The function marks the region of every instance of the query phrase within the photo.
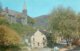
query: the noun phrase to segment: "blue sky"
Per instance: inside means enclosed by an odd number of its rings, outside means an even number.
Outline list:
[[[60,5],[64,6],[65,7],[70,7],[77,12],[80,12],[80,0],[25,0],[26,1],[26,5],[28,13],[29,16],[33,17],[37,17],[37,16],[49,14],[52,10],[53,9]],[[2,3],[3,7],[9,7],[9,9],[15,10],[21,12],[22,12],[24,0],[1,0],[0,1]]]

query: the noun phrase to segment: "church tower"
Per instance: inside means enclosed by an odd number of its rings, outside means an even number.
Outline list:
[[[24,11],[22,11],[24,15],[27,15],[27,12],[26,1],[24,1],[23,10]]]
[[[24,16],[23,15],[22,23],[23,25],[27,25],[27,21],[28,23],[27,18],[27,12],[26,1],[24,1],[23,9],[22,12]]]
[[[0,1],[0,13],[3,11],[2,4]]]

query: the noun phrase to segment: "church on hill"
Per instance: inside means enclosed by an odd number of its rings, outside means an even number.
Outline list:
[[[28,21],[27,23],[27,16],[28,18],[27,11],[26,7],[27,9],[26,4],[24,1],[23,9],[22,12],[18,12],[14,10],[12,10],[7,7],[5,9],[4,8],[2,12],[0,12],[1,15],[5,15],[5,16],[8,21],[8,22],[12,24],[13,23],[21,23],[23,25],[27,25]],[[1,8],[1,3],[0,6]]]

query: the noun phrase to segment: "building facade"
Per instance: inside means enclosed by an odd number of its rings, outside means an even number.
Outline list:
[[[14,10],[12,10],[7,7],[4,9],[3,10],[0,14],[5,15],[5,16],[8,21],[8,22],[12,24],[13,23],[20,23],[24,25],[27,25],[27,14],[26,3],[24,3],[22,12],[18,12]]]
[[[45,35],[45,34],[38,30],[34,33],[35,34],[31,36],[31,47],[34,48],[42,48],[47,46],[47,39]]]

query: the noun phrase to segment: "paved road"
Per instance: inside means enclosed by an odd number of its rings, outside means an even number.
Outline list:
[[[69,49],[63,48],[61,49],[59,50],[61,51],[67,51]]]
[[[51,51],[51,49],[49,48],[40,48],[38,49],[33,50],[35,51]]]
[[[35,51],[51,51],[51,49],[49,48],[42,48],[38,49],[33,50]],[[66,51],[67,49],[66,48],[62,48],[62,49],[59,50],[61,51]]]

